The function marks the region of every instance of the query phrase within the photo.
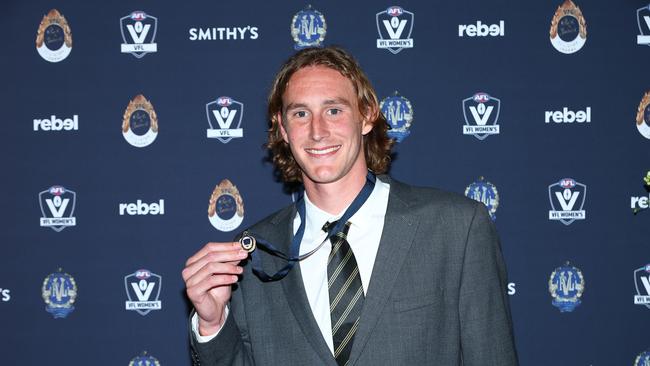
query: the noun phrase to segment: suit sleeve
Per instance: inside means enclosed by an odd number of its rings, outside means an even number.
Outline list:
[[[459,297],[459,305],[462,359],[465,366],[514,366],[518,365],[512,330],[512,324],[506,289],[506,271],[497,233],[484,205],[476,203],[473,216],[469,227],[464,254]]]
[[[238,323],[243,324],[237,317],[244,312],[231,310],[222,328],[217,336],[208,342],[204,343],[199,343],[196,339],[194,332],[190,331],[192,366],[212,366],[231,365],[235,366],[254,365],[250,343],[245,335],[247,333],[244,329],[240,329]],[[233,291],[230,305],[231,309],[237,307],[243,307],[243,303],[241,300],[241,291]]]

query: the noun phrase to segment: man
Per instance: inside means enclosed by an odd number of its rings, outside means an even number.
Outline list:
[[[343,49],[328,47],[302,50],[289,59],[276,76],[269,100],[269,146],[275,165],[286,182],[302,182],[305,192],[303,199],[250,227],[250,232],[275,246],[282,253],[291,253],[289,246],[295,235],[302,257],[283,279],[265,282],[263,273],[280,271],[288,262],[258,248],[251,262],[239,243],[209,243],[188,260],[183,273],[188,296],[196,309],[191,321],[192,354],[196,365],[481,365],[508,366],[517,364],[506,292],[506,273],[495,229],[483,205],[464,197],[432,189],[411,187],[381,174],[388,170],[391,142],[386,135],[387,125],[379,110],[376,94],[356,62]],[[336,233],[328,232],[333,226],[339,228]]]

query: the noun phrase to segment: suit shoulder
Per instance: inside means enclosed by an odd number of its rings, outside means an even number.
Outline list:
[[[268,231],[277,230],[277,227],[280,223],[287,222],[293,218],[295,213],[295,204],[289,204],[264,218],[260,220],[254,224],[250,226],[250,229],[256,232],[266,232]]]
[[[432,209],[444,211],[452,210],[458,212],[469,215],[473,215],[477,208],[478,202],[458,193],[443,190],[436,188],[415,186],[395,181],[391,181],[391,189],[398,198],[402,199],[406,203],[416,209]]]

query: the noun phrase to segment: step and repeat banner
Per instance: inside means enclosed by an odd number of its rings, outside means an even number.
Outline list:
[[[3,121],[0,148],[2,205],[0,239],[0,364],[14,365],[189,365],[187,317],[190,310],[180,273],[187,258],[209,241],[231,241],[236,233],[292,201],[292,195],[275,176],[263,145],[266,139],[266,97],[276,70],[298,48],[340,44],[355,56],[375,86],[396,143],[391,175],[398,180],[458,192],[486,204],[498,229],[509,272],[508,284],[517,346],[521,365],[650,365],[650,243],[650,159],[650,79],[647,74],[650,57],[650,4],[646,1],[430,1],[378,2],[314,1],[310,3],[260,1],[112,2],[11,0],[2,4],[0,68]]]

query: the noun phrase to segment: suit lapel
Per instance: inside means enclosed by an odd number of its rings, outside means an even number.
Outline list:
[[[390,180],[390,192],[383,230],[369,285],[362,312],[358,329],[355,336],[348,364],[353,365],[361,354],[376,323],[392,292],[397,278],[414,238],[419,223],[418,219],[409,213],[408,205],[402,197],[406,187],[400,183]]]
[[[336,365],[335,360],[326,343],[311,310],[309,302],[307,298],[300,268],[300,262],[289,273],[287,276],[280,281],[290,308],[292,312],[307,340],[324,362],[325,364]],[[283,231],[284,235],[278,239],[277,243],[282,245],[282,250],[287,254],[289,246],[293,237],[293,219],[297,210],[294,209],[290,215],[286,215],[272,222],[280,228],[287,228]],[[272,268],[282,268],[287,262],[274,256],[270,256],[274,265]]]

